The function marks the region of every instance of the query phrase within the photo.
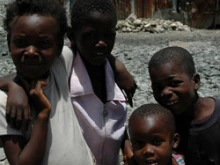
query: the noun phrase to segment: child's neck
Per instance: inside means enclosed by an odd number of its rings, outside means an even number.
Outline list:
[[[104,103],[108,102],[107,101],[106,85],[105,72],[105,64],[99,65],[93,65],[91,64],[83,58],[82,58],[86,67],[87,71],[91,81],[94,92],[99,99]]]
[[[31,84],[35,82],[35,83],[40,80],[43,81],[47,79],[49,75],[49,71],[45,73],[45,74],[40,77],[33,78],[29,78],[24,76],[18,72],[17,73],[16,78],[15,76],[14,81],[18,84],[22,86],[26,86]]]
[[[211,98],[206,98],[198,97],[195,101],[191,108],[188,110],[183,114],[179,116],[176,116],[177,118],[182,119],[188,123],[196,122],[200,122],[205,120],[214,112],[215,104],[215,100]]]
[[[199,97],[196,103],[193,108],[193,117],[192,122],[200,122],[205,120],[211,116],[214,111],[215,105],[215,100],[211,98],[205,98]]]

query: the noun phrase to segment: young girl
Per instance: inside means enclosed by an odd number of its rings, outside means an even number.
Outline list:
[[[219,118],[220,114],[220,103],[219,99],[209,97],[203,98],[197,94],[200,84],[200,77],[196,72],[194,62],[192,57],[188,51],[179,47],[169,47],[161,50],[152,57],[149,63],[149,71],[151,79],[154,96],[157,102],[171,110],[175,116],[176,120],[176,125],[178,133],[180,133],[182,139],[180,145],[177,149],[186,156],[186,164],[203,164],[207,165],[216,164],[220,164],[220,152],[219,148],[220,142],[220,130],[219,132],[220,122]]]
[[[184,160],[182,156],[173,151],[173,149],[177,148],[178,144],[179,144],[180,138],[179,134],[175,132],[175,121],[173,116],[171,112],[167,109],[157,104],[145,104],[135,110],[130,117],[129,122],[129,130],[130,138],[134,155],[134,161],[132,165],[144,165],[148,164],[167,165],[185,165]]]
[[[89,165],[93,164],[93,159],[90,151],[83,137],[69,97],[68,78],[68,61],[71,62],[73,57],[69,56],[64,57],[60,55],[63,45],[63,37],[66,31],[67,23],[64,9],[53,0],[46,0],[42,1],[36,0],[18,0],[9,5],[8,4],[5,22],[5,28],[8,34],[8,42],[9,50],[17,71],[17,76],[15,81],[25,88],[30,100],[30,105],[32,108],[32,115],[33,119],[28,131],[22,130],[16,130],[8,126],[5,117],[7,93],[0,91],[0,137],[8,160],[11,165],[30,165],[34,164],[39,165],[57,165],[66,164]]]

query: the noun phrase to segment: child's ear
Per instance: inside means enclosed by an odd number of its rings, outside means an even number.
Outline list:
[[[172,144],[173,149],[176,149],[178,146],[180,142],[180,135],[177,133],[175,133],[173,139],[173,146]]]
[[[197,90],[199,89],[200,85],[200,75],[197,73],[196,72],[193,76],[192,81],[193,79],[194,85],[194,89]]]

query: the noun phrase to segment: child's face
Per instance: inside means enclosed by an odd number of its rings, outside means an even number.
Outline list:
[[[84,58],[88,62],[94,65],[100,65],[104,63],[106,59],[107,56],[110,55],[114,45],[116,32],[115,31],[116,21],[117,21],[115,17],[114,17],[109,14],[97,12],[90,12],[87,17],[87,18],[82,24],[76,31],[74,35],[74,41],[80,53]]]
[[[58,29],[57,24],[55,19],[49,16],[29,15],[25,15],[23,16],[14,18],[14,19],[11,23],[11,34],[9,40],[9,48],[14,63],[16,67],[17,72],[23,76],[28,79],[37,79],[45,76],[49,71],[58,52],[58,46],[57,39]]]
[[[161,117],[159,118],[154,116],[150,116],[145,118],[141,117],[135,117],[130,121],[129,125],[129,129],[131,141],[135,159],[139,165],[167,165],[171,159],[172,149],[173,148],[175,144],[173,143],[174,135],[170,132],[171,131],[166,129],[166,123]]]
[[[197,75],[191,77],[186,73],[184,71],[181,67],[180,63],[169,62],[153,68],[150,68],[150,75],[152,83],[152,88],[154,96],[157,102],[170,110],[175,114],[177,115],[181,114],[187,110],[191,110],[192,107],[194,103],[196,96],[196,90],[198,90],[199,86],[199,76]]]

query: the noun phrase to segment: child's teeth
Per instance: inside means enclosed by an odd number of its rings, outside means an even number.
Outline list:
[[[167,103],[167,105],[172,105],[177,103],[179,101],[175,101]]]

